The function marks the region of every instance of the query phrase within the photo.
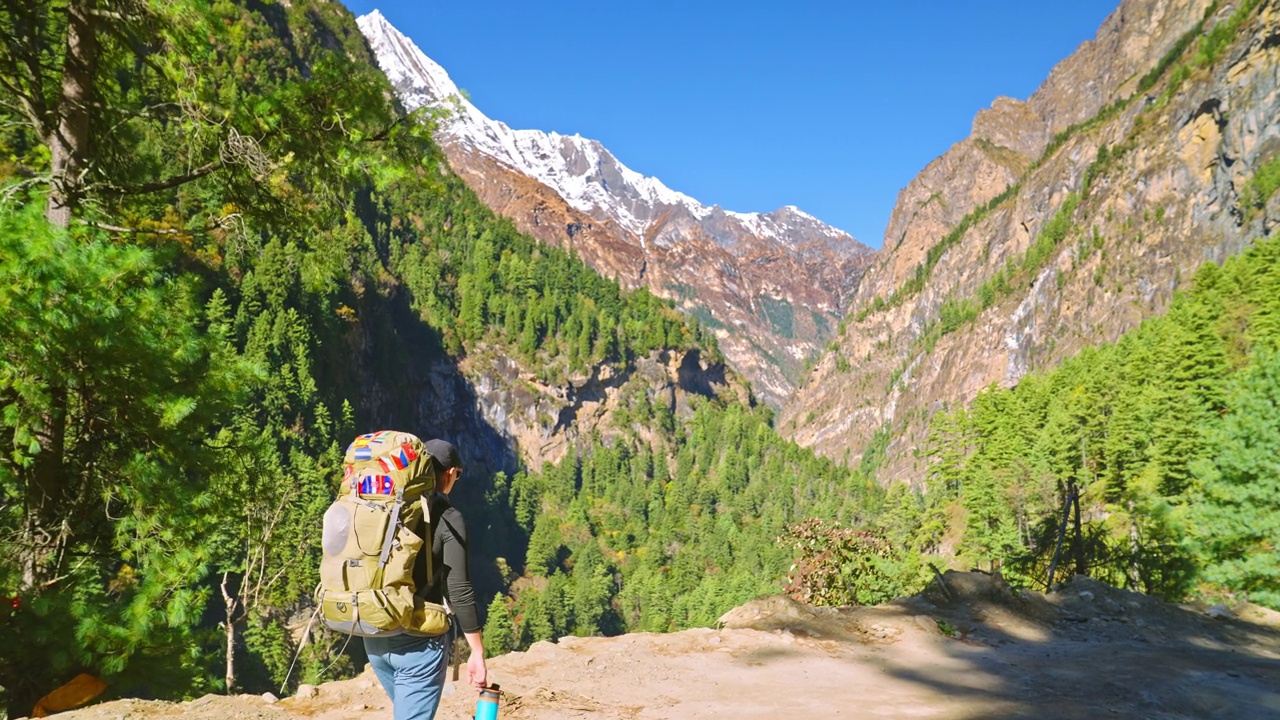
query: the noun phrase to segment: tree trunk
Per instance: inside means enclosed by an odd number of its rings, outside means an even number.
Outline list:
[[[235,684],[235,662],[234,658],[235,640],[235,629],[234,624],[229,618],[225,625],[226,641],[225,675],[226,691],[228,695],[232,694]]]
[[[69,226],[72,210],[79,200],[90,140],[90,113],[93,91],[93,80],[98,51],[93,16],[96,0],[69,0],[67,7],[66,53],[54,127],[46,139],[51,153],[51,184],[45,215],[50,223],[63,228]],[[66,480],[64,464],[68,394],[67,387],[50,387],[51,406],[38,433],[39,451],[34,460],[26,500],[25,556],[23,560],[23,586],[30,590],[57,576],[60,570],[47,561],[64,539],[59,514],[64,497]]]
[[[57,577],[61,569],[48,561],[54,556],[66,530],[60,514],[65,496],[65,462],[68,391],[65,387],[56,386],[49,388],[50,408],[42,419],[44,425],[36,433],[40,448],[31,468],[26,500],[26,521],[23,566],[23,590],[28,592],[42,585],[51,578]]]
[[[93,91],[93,81],[98,51],[94,25],[95,0],[68,0],[67,47],[63,70],[60,97],[58,102],[56,128],[47,140],[51,153],[51,187],[45,214],[50,223],[60,227],[69,226],[72,209],[80,201],[90,140],[90,113]]]
[[[236,600],[229,592],[227,586],[229,573],[224,572],[222,580],[221,587],[226,613],[224,628],[226,636],[225,659],[225,671],[226,693],[231,694],[235,685],[235,664],[234,660],[235,642],[235,618]]]

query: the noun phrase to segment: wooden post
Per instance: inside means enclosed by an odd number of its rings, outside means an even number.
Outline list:
[[[1069,518],[1075,494],[1075,484],[1073,479],[1068,481],[1067,493],[1064,499],[1064,509],[1054,553],[1049,568],[1046,586],[1046,590],[1051,590],[1055,573],[1059,560]]]
[[[1073,486],[1072,491],[1072,502],[1074,506],[1074,527],[1076,539],[1075,549],[1076,563],[1076,574],[1081,575],[1087,575],[1087,558],[1084,547],[1079,493],[1078,489]]]

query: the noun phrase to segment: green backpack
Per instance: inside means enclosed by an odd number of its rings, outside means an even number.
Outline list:
[[[316,599],[322,619],[329,628],[345,634],[372,637],[403,634],[438,635],[449,629],[446,607],[422,600],[415,583],[414,569],[418,552],[426,552],[428,584],[434,577],[432,565],[430,501],[435,489],[435,463],[419,438],[406,432],[382,431],[358,436],[347,449],[339,495],[324,515],[319,584]],[[425,538],[414,531],[423,530]]]

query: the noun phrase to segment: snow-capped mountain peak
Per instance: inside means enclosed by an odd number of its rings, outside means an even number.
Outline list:
[[[768,214],[732,212],[704,204],[622,164],[597,141],[574,134],[512,129],[504,123],[490,119],[463,95],[444,69],[394,27],[377,9],[357,19],[359,26],[375,52],[384,71],[409,110],[432,105],[449,111],[440,128],[446,139],[467,145],[554,189],[572,206],[603,222],[610,218],[645,242],[654,220],[670,216],[671,210],[682,210],[700,223],[714,221],[720,231],[711,233],[729,245],[733,233],[723,226],[730,223],[755,236],[795,248],[792,230],[802,227],[808,235],[815,232],[835,247],[855,252],[860,246],[851,237],[790,205]]]

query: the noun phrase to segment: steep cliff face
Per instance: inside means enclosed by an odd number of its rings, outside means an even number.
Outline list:
[[[438,338],[418,321],[405,296],[394,292],[389,299],[366,297],[358,315],[368,320],[353,325],[340,352],[350,368],[351,395],[360,395],[370,415],[366,423],[371,427],[400,427],[458,442],[465,462],[482,477],[500,471],[512,473],[523,467],[540,470],[544,462],[558,463],[573,449],[590,445],[593,437],[605,439],[624,433],[649,434],[648,429],[630,424],[630,411],[636,404],[665,409],[673,418],[688,419],[694,398],[717,398],[748,403],[750,391],[743,379],[719,360],[708,358],[698,349],[684,351],[664,350],[622,364],[593,366],[588,372],[553,382],[540,378],[535,369],[515,358],[506,346],[485,341],[469,348],[460,361],[443,351]],[[483,490],[474,486],[460,489],[463,496]],[[414,428],[404,425],[408,417],[417,419]]]
[[[692,398],[724,397],[745,400],[746,387],[720,364],[706,361],[697,350],[682,353],[665,351],[638,360],[633,367],[619,370],[607,365],[594,368],[590,373],[553,386],[538,381],[534,374],[504,354],[481,349],[467,358],[461,369],[475,389],[475,407],[485,424],[503,434],[507,446],[518,448],[525,467],[540,469],[544,462],[559,463],[571,449],[589,444],[592,435],[604,438],[630,431],[647,437],[649,429],[631,424],[629,411],[638,403],[667,409],[673,417],[686,418],[692,413]]]
[[[656,295],[671,300],[714,332],[733,367],[749,379],[762,398],[778,406],[790,394],[806,365],[831,339],[873,251],[846,234],[789,205],[770,213],[738,213],[707,205],[627,168],[597,141],[535,130],[516,130],[485,116],[464,97],[442,69],[375,11],[358,20],[383,68],[408,107],[438,106],[450,109],[449,116],[441,120],[437,138],[453,167],[491,208],[512,220],[518,228],[547,243],[574,250],[592,267],[630,289],[646,287]]]
[[[800,443],[837,458],[856,459],[877,429],[888,427],[893,438],[880,478],[919,481],[925,471],[927,420],[942,407],[967,401],[989,384],[1014,385],[1028,372],[1050,367],[1084,348],[1111,340],[1167,307],[1174,291],[1206,260],[1219,261],[1273,230],[1278,218],[1275,196],[1261,208],[1243,205],[1241,197],[1261,168],[1276,164],[1280,152],[1280,12],[1275,1],[1216,7],[1203,0],[1126,0],[1090,41],[1056,67],[1044,85],[1026,103],[1001,98],[975,119],[972,135],[928,166],[900,195],[886,234],[884,257],[864,277],[838,350],[825,356],[780,417],[780,429]]]

